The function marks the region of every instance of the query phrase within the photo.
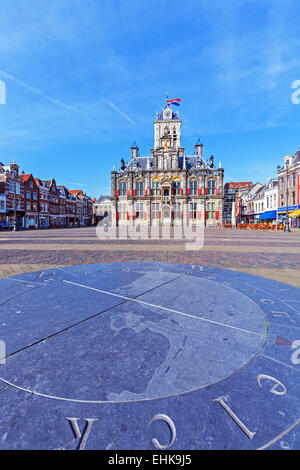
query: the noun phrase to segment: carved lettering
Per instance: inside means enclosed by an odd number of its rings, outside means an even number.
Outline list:
[[[98,421],[98,419],[95,419],[85,418],[86,424],[85,428],[83,432],[83,434],[80,430],[78,424],[78,420],[81,418],[67,418],[70,424],[74,437],[74,439],[58,449],[56,450],[64,450],[79,439],[80,439],[79,443],[77,447],[77,450],[84,450],[89,435],[91,430],[92,425],[94,421]]]
[[[229,407],[224,401],[223,398],[225,397],[220,397],[212,401],[217,401],[223,408],[242,430],[247,436],[250,439],[252,439],[256,432],[251,432],[243,423],[237,416]]]
[[[166,449],[172,446],[175,440],[176,436],[176,429],[173,421],[167,415],[161,414],[156,414],[151,420],[148,425],[148,427],[150,426],[152,422],[159,420],[161,420],[167,423],[171,431],[171,437],[170,442],[166,445],[161,445],[157,439],[153,437],[152,442],[153,446],[157,449]]]
[[[300,345],[300,340],[294,340],[291,346],[294,350],[295,349],[297,350],[293,352],[293,353],[291,357],[293,364],[300,364],[300,347],[297,349],[296,349],[298,345],[299,347]]]
[[[257,376],[257,381],[260,387],[262,387],[261,382],[263,379],[268,380],[275,382],[275,384],[269,391],[274,394],[277,395],[285,395],[287,390],[286,391],[286,387],[278,380],[271,376],[265,374],[261,374]],[[278,390],[278,386],[282,386],[282,390]]]

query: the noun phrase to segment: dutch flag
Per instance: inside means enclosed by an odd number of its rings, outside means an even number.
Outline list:
[[[167,100],[168,105],[169,104],[172,104],[178,106],[180,106],[181,99],[177,98],[172,100]]]

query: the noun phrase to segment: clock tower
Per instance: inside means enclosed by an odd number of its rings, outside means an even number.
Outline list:
[[[173,112],[168,103],[167,103],[163,109],[161,113],[157,113],[157,117],[154,123],[154,149],[165,148],[163,149],[169,148],[178,149],[182,146],[180,145],[181,135],[181,125],[182,121],[178,117],[178,112]]]

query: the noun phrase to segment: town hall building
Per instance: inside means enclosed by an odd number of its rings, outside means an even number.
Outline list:
[[[213,155],[207,161],[203,155],[203,144],[198,140],[195,146],[195,155],[185,155],[184,149],[181,145],[181,129],[182,121],[167,102],[161,113],[157,113],[154,123],[154,145],[149,156],[139,156],[139,150],[135,142],[131,148],[131,160],[127,165],[122,158],[120,171],[116,171],[115,166],[111,174],[111,226],[133,226],[137,225],[148,226],[163,225],[178,226],[191,226],[222,227],[223,218],[224,178],[224,170],[220,165],[215,168]]]

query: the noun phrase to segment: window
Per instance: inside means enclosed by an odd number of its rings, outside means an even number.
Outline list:
[[[120,182],[119,186],[120,196],[125,196],[126,194],[127,187],[126,182]]]
[[[16,183],[16,194],[20,194],[20,183]]]
[[[214,219],[215,217],[215,204],[214,202],[210,202],[209,204],[208,202],[207,209],[207,218],[210,219]]]
[[[31,194],[30,191],[27,190],[26,193],[26,198],[29,199],[31,198]]]
[[[158,219],[159,217],[159,203],[152,203],[151,205],[151,209],[152,219]]]
[[[208,180],[208,194],[212,194],[211,195],[215,194],[215,181],[213,180]]]
[[[5,201],[2,199],[0,199],[0,211],[4,211],[5,209]]]
[[[190,194],[195,195],[197,195],[197,181],[195,180],[191,180],[190,183]]]
[[[30,188],[33,188],[33,182],[31,180],[30,184]]]
[[[153,181],[152,184],[152,194],[155,195],[159,195],[159,182],[157,181]]]
[[[269,196],[267,196],[266,201],[266,207],[269,208]]]
[[[282,176],[280,180],[280,185],[281,189],[284,189],[284,179]]]
[[[286,180],[286,188],[289,188],[289,175],[287,175]]]
[[[190,202],[189,205],[189,214],[191,219],[196,219],[197,217],[197,203],[195,202]]]
[[[144,186],[143,182],[136,182],[136,195],[138,196],[142,196],[143,194],[143,190]]]
[[[296,175],[294,172],[292,175],[292,186],[295,187],[296,183]]]
[[[36,200],[37,200],[37,193],[35,192],[33,192],[33,199]]]
[[[12,181],[9,181],[9,192],[14,192],[14,186]]]
[[[181,203],[175,203],[174,206],[174,218],[177,219],[181,218]]]
[[[142,219],[143,217],[143,203],[135,203],[135,214],[137,219]]]
[[[173,186],[173,190],[175,194],[180,194],[180,181],[174,181],[172,185]]]
[[[284,196],[285,195],[281,194],[281,198],[280,201],[281,207],[284,206]]]
[[[274,194],[274,206],[275,208],[277,204],[276,199],[276,194]]]
[[[295,191],[294,193],[293,191],[292,196],[292,205],[295,205],[296,203]]]
[[[119,204],[119,217],[122,221],[123,220],[127,219],[127,215],[126,204],[122,203],[123,204]]]

